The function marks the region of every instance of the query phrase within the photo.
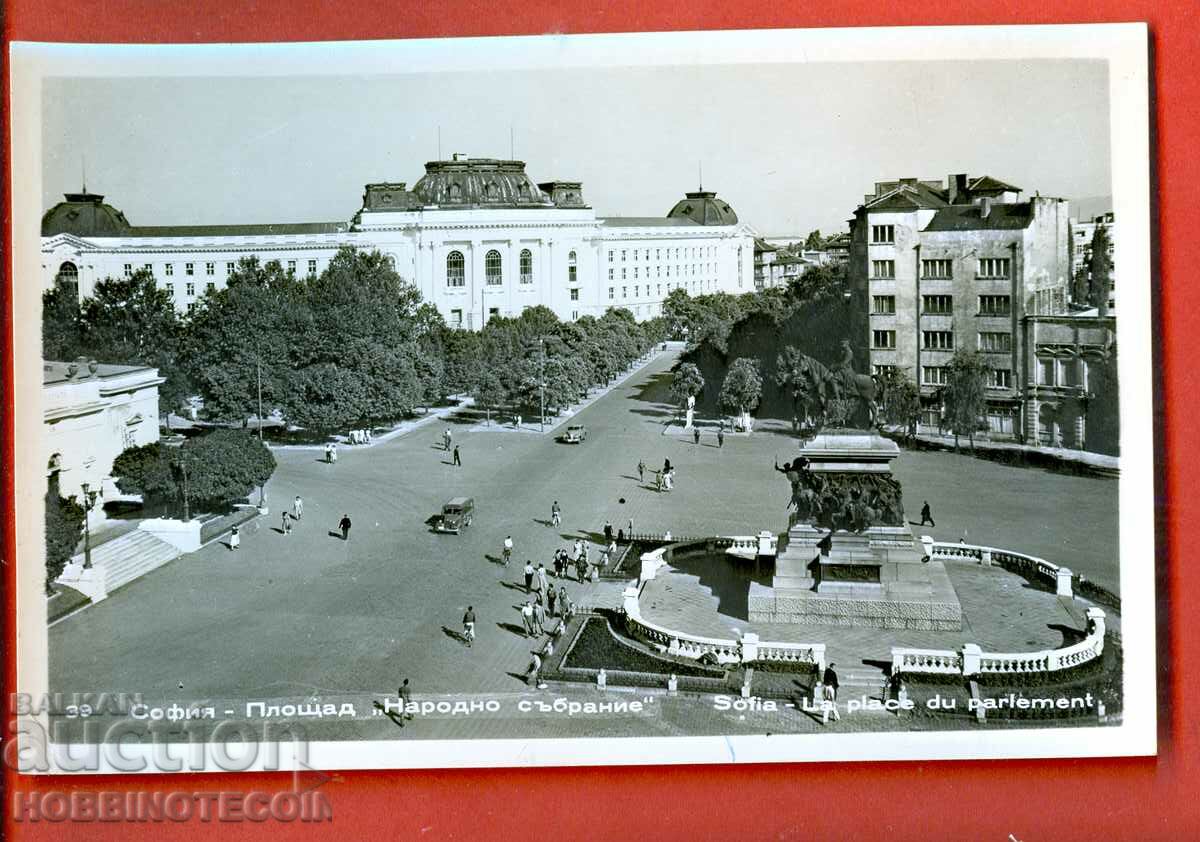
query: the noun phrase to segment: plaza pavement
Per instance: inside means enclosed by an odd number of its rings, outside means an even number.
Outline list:
[[[336,465],[325,465],[318,451],[277,451],[278,469],[265,489],[273,515],[243,530],[241,550],[214,544],[159,569],[49,629],[51,691],[140,693],[150,700],[323,698],[394,695],[401,678],[410,677],[414,694],[460,694],[488,698],[527,692],[521,678],[534,642],[520,633],[520,566],[526,558],[549,563],[553,550],[587,534],[596,540],[607,518],[615,527],[680,535],[745,534],[786,528],[787,483],[770,465],[791,458],[797,442],[785,434],[728,435],[723,449],[707,434],[700,443],[663,433],[674,411],[666,401],[674,355],[667,353],[574,416],[590,430],[584,445],[565,445],[547,436],[473,428],[473,419],[450,420],[464,465],[454,468],[439,442],[441,422],[367,449],[344,448]],[[969,528],[968,541],[1031,552],[1116,585],[1116,482],[1012,467],[945,453],[903,453],[895,464],[910,518],[928,498],[938,524],[934,537],[956,541]],[[662,702],[656,715],[618,725],[606,720],[537,720],[528,735],[683,733],[690,729],[718,734],[729,716],[712,712],[711,701],[680,696]],[[434,534],[427,524],[446,498],[473,495],[477,506],[474,525],[461,536]],[[423,736],[513,735],[514,719],[426,722]],[[667,457],[678,470],[675,490],[660,494],[635,479],[639,457],[653,470]],[[566,583],[576,604],[614,600],[616,584]],[[396,727],[384,717],[340,724],[339,736],[390,735]],[[304,516],[288,537],[277,532],[277,512],[298,493],[305,499]],[[478,641],[468,649],[455,636],[468,603],[478,615]],[[499,563],[501,541],[510,533],[517,547],[510,569]],[[333,534],[343,512],[354,520],[349,542]],[[561,528],[549,527],[550,503],[557,498],[564,513]]]

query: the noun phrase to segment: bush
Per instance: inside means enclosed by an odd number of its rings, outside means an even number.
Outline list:
[[[51,480],[45,498],[46,588],[47,595],[54,593],[52,583],[61,575],[67,563],[73,555],[81,535],[83,526],[84,508],[73,499],[60,497],[56,474]]]

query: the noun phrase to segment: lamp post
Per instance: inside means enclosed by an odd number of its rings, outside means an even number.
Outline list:
[[[181,453],[181,459],[180,463],[183,476],[184,521],[190,521],[190,512],[189,503],[188,484],[187,457]]]
[[[540,432],[544,433],[545,411],[545,384],[544,365],[545,361],[544,342],[544,337],[539,337],[540,358],[539,363],[539,406]]]
[[[261,365],[261,358],[256,355],[256,372],[257,402],[258,406],[257,410],[258,430],[261,445],[263,442],[263,425],[262,402]],[[265,485],[260,483],[260,497],[259,508],[261,512],[265,507]]]
[[[83,493],[83,501],[85,513],[84,523],[85,527],[85,538],[84,569],[88,569],[92,568],[90,538],[90,511],[93,509],[99,493],[98,490],[90,489],[89,483],[85,482],[81,484],[81,489]]]

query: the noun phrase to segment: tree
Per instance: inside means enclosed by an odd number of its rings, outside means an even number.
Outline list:
[[[232,429],[217,429],[203,436],[187,440],[174,454],[178,474],[185,466],[187,471],[187,492],[189,501],[212,507],[218,507],[230,501],[247,496],[254,488],[263,486],[276,468],[275,459],[268,448],[255,436],[244,430]]]
[[[163,444],[154,443],[127,449],[115,458],[111,472],[120,491],[126,494],[140,494],[144,504],[153,501],[173,501],[180,496],[171,461],[166,457]]]
[[[495,369],[481,361],[474,377],[471,392],[477,404],[485,408],[487,415],[487,422],[490,426],[490,413],[493,409],[508,401],[508,393]]]
[[[681,406],[685,405],[690,397],[695,397],[703,391],[705,384],[704,379],[699,369],[695,364],[686,362],[679,365],[674,374],[670,390],[670,395],[673,401]]]
[[[948,366],[948,381],[942,393],[948,422],[955,437],[955,449],[958,450],[958,437],[966,434],[974,451],[974,434],[980,418],[986,407],[986,390],[988,367],[984,358],[977,351],[957,351]]]
[[[808,416],[813,408],[819,409],[819,396],[816,391],[817,387],[809,360],[795,346],[787,345],[777,358],[776,365],[776,382],[779,387],[788,389],[791,394],[793,415],[797,417]]]
[[[61,574],[74,553],[82,533],[85,513],[83,506],[71,498],[65,498],[60,495],[57,472],[51,476],[45,499],[45,532],[46,572],[45,589],[48,596],[54,594],[53,583]]]
[[[759,403],[762,393],[762,379],[758,369],[758,362],[751,358],[743,357],[735,360],[727,372],[720,394],[720,402],[724,407],[737,409],[742,429],[749,430],[751,426],[749,414]]]
[[[819,230],[814,230],[809,233],[805,241],[804,246],[804,250],[818,250],[822,248],[824,240]]]
[[[889,368],[879,377],[883,388],[882,399],[882,414],[887,423],[899,426],[904,430],[906,437],[914,429],[920,417],[921,409],[919,388],[907,375],[897,368]]]
[[[79,326],[80,308],[76,290],[73,286],[57,285],[43,294],[42,324],[42,355],[44,360],[69,361],[88,353],[81,340]]]
[[[819,300],[840,295],[849,288],[847,265],[839,262],[810,266],[798,277],[788,282],[788,297],[795,303]]]
[[[1090,305],[1098,308],[1100,316],[1106,316],[1113,264],[1109,254],[1111,241],[1106,225],[1097,224],[1089,248],[1087,263],[1089,277],[1088,298]]]

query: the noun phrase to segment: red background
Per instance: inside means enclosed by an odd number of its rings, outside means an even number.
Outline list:
[[[1195,0],[1145,2],[1082,0],[981,2],[847,0],[789,8],[772,0],[646,2],[465,2],[413,3],[193,0],[6,0],[5,39],[86,42],[310,41],[449,36],[839,26],[1069,23],[1147,20],[1151,33],[1151,124],[1156,154],[1150,163],[1158,250],[1156,352],[1160,377],[1157,446],[1160,747],[1158,758],[1066,761],[956,762],[342,773],[322,788],[332,803],[334,820],[324,825],[278,824],[13,825],[8,815],[13,789],[112,790],[181,785],[193,790],[289,788],[291,776],[265,775],[110,778],[40,781],[6,774],[6,835],[25,840],[62,838],[106,840],[299,837],[504,839],[524,835],[567,840],[645,835],[649,838],[1008,840],[1194,839],[1200,837],[1200,745],[1196,725],[1198,637],[1188,631],[1186,609],[1200,594],[1200,581],[1184,574],[1184,547],[1199,534],[1197,503],[1183,493],[1199,433],[1183,422],[1197,380],[1185,358],[1187,337],[1200,333],[1200,315],[1185,303],[1183,287],[1199,262],[1196,246],[1200,217],[1191,187],[1200,181],[1195,152],[1200,107],[1199,43]],[[5,413],[5,466],[12,458],[11,414]],[[8,652],[16,636],[12,610],[5,612]],[[11,470],[5,470],[0,496],[12,501]],[[4,556],[14,558],[12,530],[5,529]],[[5,308],[5,351],[11,349],[11,317]],[[8,147],[7,66],[5,70],[5,159]],[[14,658],[5,659],[7,685],[15,679]],[[11,369],[5,365],[6,395],[11,395]],[[4,583],[10,587],[13,565],[7,564]]]

